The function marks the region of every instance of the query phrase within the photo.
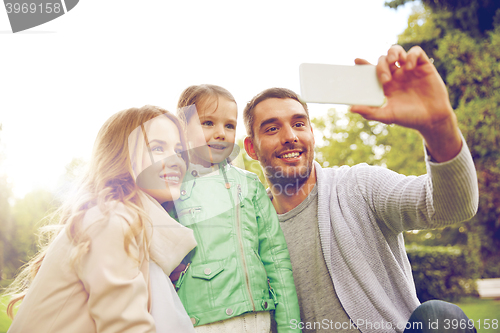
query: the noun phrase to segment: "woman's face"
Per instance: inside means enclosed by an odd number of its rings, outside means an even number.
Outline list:
[[[145,192],[157,200],[160,204],[178,199],[180,195],[180,189],[186,170],[186,164],[180,153],[184,150],[181,142],[178,128],[170,119],[165,116],[159,116],[150,121],[149,126],[144,126],[143,136],[145,141],[142,157],[141,169],[136,181],[138,186]]]

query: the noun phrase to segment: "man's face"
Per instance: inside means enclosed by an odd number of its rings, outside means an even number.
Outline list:
[[[297,100],[289,99],[270,98],[260,103],[254,108],[254,138],[245,138],[245,147],[250,157],[259,161],[264,170],[267,179],[273,184],[287,185],[288,184],[301,185],[311,176],[314,154],[314,135],[307,114],[303,107]]]

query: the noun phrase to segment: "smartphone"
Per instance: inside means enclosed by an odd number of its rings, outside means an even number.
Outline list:
[[[314,103],[337,104],[380,106],[384,103],[385,99],[382,86],[378,80],[375,66],[371,65],[357,65],[353,66],[304,63],[299,66],[301,96],[304,101]]]

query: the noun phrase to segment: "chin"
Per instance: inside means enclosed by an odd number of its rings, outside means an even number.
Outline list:
[[[213,157],[213,162],[211,163],[220,163],[224,161],[227,157],[215,157],[214,159]]]
[[[180,191],[157,190],[156,190],[150,190],[152,189],[147,190],[143,190],[161,204],[165,203],[165,202],[177,200],[180,196]]]

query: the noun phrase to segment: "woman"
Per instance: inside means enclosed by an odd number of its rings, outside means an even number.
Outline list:
[[[155,323],[151,310],[158,306],[165,312],[165,307],[179,305],[176,293],[165,294],[165,286],[172,288],[166,278],[188,252],[196,246],[192,231],[175,222],[160,205],[170,203],[179,197],[180,187],[188,162],[184,137],[179,122],[175,116],[157,107],[146,106],[125,110],[114,115],[103,125],[96,140],[89,167],[78,187],[75,195],[62,206],[58,213],[59,225],[48,246],[29,262],[10,288],[14,297],[8,305],[8,313],[12,317],[14,305],[23,300],[8,332],[134,332],[156,332]],[[181,306],[168,313],[177,316],[162,327],[180,332],[192,330],[192,324]],[[162,289],[162,295],[155,298],[151,288]]]

